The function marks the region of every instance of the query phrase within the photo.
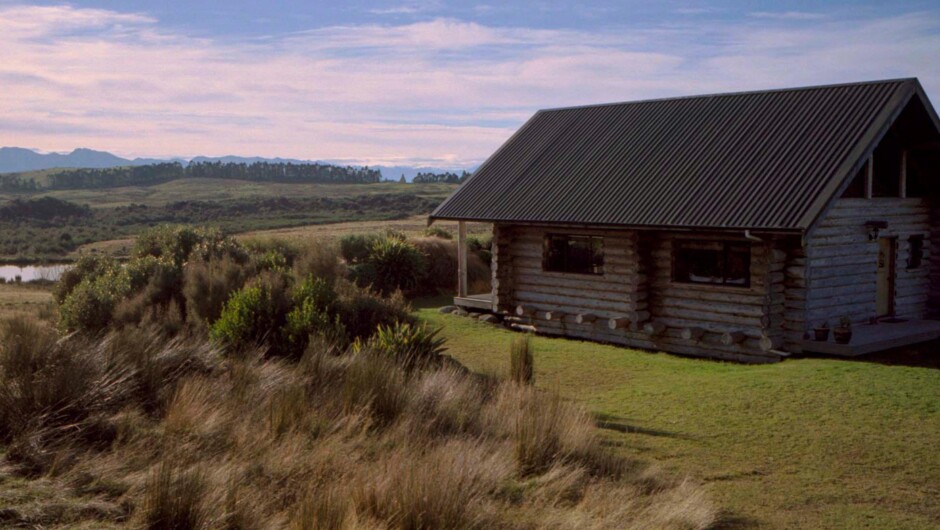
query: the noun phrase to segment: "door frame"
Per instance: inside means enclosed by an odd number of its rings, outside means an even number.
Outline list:
[[[878,239],[878,253],[880,258],[882,250],[882,245],[887,244],[887,264],[886,279],[887,285],[883,287],[881,283],[879,271],[879,265],[876,261],[876,313],[878,318],[894,316],[896,307],[896,282],[897,270],[898,236],[883,236]],[[880,312],[882,292],[886,297],[887,312],[884,313]]]

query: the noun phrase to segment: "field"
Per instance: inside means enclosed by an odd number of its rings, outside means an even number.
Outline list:
[[[0,260],[17,263],[72,260],[82,252],[106,252],[120,254],[140,231],[158,224],[192,224],[218,227],[229,233],[239,233],[360,221],[384,222],[401,220],[427,214],[454,189],[455,185],[441,184],[420,185],[392,183],[355,184],[308,184],[264,183],[223,179],[184,179],[151,186],[135,186],[99,189],[60,190],[28,194],[0,194]],[[56,203],[4,213],[4,203],[15,199],[26,201],[46,200]],[[80,215],[60,216],[67,205],[56,200],[90,207]]]
[[[596,414],[609,442],[627,454],[638,455],[704,482],[716,503],[727,511],[726,520],[738,527],[811,528],[936,528],[940,523],[940,376],[937,362],[928,368],[845,360],[793,359],[775,365],[749,366],[650,353],[578,341],[539,337],[534,340],[536,383],[584,404]],[[421,311],[422,317],[443,329],[451,355],[474,371],[506,374],[505,348],[516,334],[465,318],[438,314],[432,307]],[[936,356],[936,344],[923,346],[920,357]]]
[[[410,237],[420,236],[427,228],[427,215],[416,215],[401,219],[355,221],[328,223],[250,231],[237,234],[237,239],[245,241],[255,239],[279,239],[295,241],[340,237],[344,235],[353,234],[378,232],[389,229],[401,232]],[[133,237],[99,241],[81,246],[69,255],[72,260],[85,253],[103,253],[120,257],[126,257],[135,242]],[[468,235],[485,235],[491,233],[491,225],[484,223],[467,223]],[[438,226],[456,235],[456,222],[439,221],[433,226]]]
[[[447,184],[426,184],[418,185],[394,183],[364,184],[272,183],[219,179],[194,178],[177,180],[152,186],[136,186],[96,189],[52,190],[27,195],[31,198],[52,197],[66,201],[89,205],[93,208],[109,208],[139,204],[156,207],[179,201],[222,201],[255,198],[277,198],[281,197],[302,198],[339,198],[366,195],[413,195],[443,200],[456,186]],[[26,195],[0,192],[0,201],[26,197]]]
[[[0,285],[0,319],[21,315],[38,316],[49,309],[52,303],[51,287],[47,285],[40,285],[32,283],[18,284],[6,283]]]

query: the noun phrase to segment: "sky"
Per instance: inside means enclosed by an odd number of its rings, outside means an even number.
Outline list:
[[[84,0],[67,3],[0,0],[0,144],[61,152],[84,146],[128,157],[257,156],[327,160],[358,164],[421,165],[458,169],[478,165],[538,109],[605,102],[903,77],[919,77],[929,96],[940,99],[940,2],[693,1],[523,1],[332,1]]]

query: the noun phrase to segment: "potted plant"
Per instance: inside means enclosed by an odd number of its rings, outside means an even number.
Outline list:
[[[815,338],[816,341],[824,342],[828,341],[830,330],[828,321],[823,321],[818,325],[814,328]]]
[[[844,316],[840,319],[839,326],[833,329],[833,333],[836,343],[841,344],[848,344],[850,341],[852,336],[851,321],[847,316]]]

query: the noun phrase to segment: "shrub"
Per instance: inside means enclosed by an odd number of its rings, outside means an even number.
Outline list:
[[[434,237],[449,240],[453,239],[451,232],[444,228],[439,226],[432,226],[427,228],[424,232],[424,236],[429,237]]]
[[[53,295],[57,303],[62,304],[68,296],[77,285],[87,278],[100,276],[120,266],[110,257],[94,255],[84,255],[79,258],[72,267],[63,272],[53,291]]]
[[[331,283],[346,277],[346,267],[339,261],[339,251],[335,243],[326,240],[314,239],[302,247],[294,263],[293,270],[295,277],[299,279],[305,279],[310,276],[324,279]]]
[[[386,237],[375,242],[372,247],[369,262],[375,267],[375,278],[374,287],[383,294],[388,294],[397,290],[401,290],[406,292],[415,291],[425,274],[427,266],[424,257],[413,244],[393,237]]]
[[[285,278],[275,273],[266,273],[232,295],[224,305],[220,317],[211,326],[211,337],[235,350],[248,348],[267,343],[271,348],[273,354],[279,354],[282,346],[280,332],[285,322],[290,305]]]
[[[110,324],[115,308],[120,301],[131,292],[129,278],[124,270],[118,269],[113,269],[100,276],[86,278],[71,291],[59,308],[60,318],[60,326],[69,331],[97,332],[104,329]]]
[[[218,229],[183,226],[163,225],[143,232],[138,237],[132,251],[132,257],[137,258],[147,256],[162,257],[174,263],[177,267],[181,267],[184,262],[192,256],[207,259],[215,257],[229,256],[242,262],[247,258],[247,254],[241,246],[232,239],[222,234]]]
[[[514,339],[511,345],[510,360],[510,368],[511,380],[518,384],[522,384],[531,385],[534,380],[534,363],[531,344],[531,340],[529,336],[524,336]]]
[[[300,244],[294,241],[282,238],[272,237],[264,238],[252,238],[245,240],[241,240],[245,248],[250,254],[258,256],[270,253],[276,254],[282,256],[286,261],[286,266],[292,266],[303,250]]]
[[[446,349],[444,347],[445,339],[438,337],[439,329],[430,331],[425,324],[417,325],[405,322],[401,322],[393,325],[385,325],[379,326],[375,333],[366,344],[366,348],[380,354],[388,355],[407,368],[423,366],[439,361],[439,357]]]
[[[210,325],[218,319],[225,303],[233,293],[243,286],[249,275],[245,266],[227,256],[207,261],[201,259],[189,261],[183,269],[183,295],[186,303],[187,321]]]
[[[452,293],[456,290],[458,263],[456,242],[435,238],[419,238],[411,241],[425,258],[427,265],[426,273],[417,291],[421,294],[436,294],[441,292]],[[491,282],[491,274],[488,264],[483,263],[475,253],[469,253],[467,258],[468,280],[472,289],[484,289]]]
[[[252,260],[253,269],[259,272],[268,270],[273,271],[285,271],[289,266],[288,258],[282,254],[277,250],[272,249],[260,254],[253,255]]]
[[[172,302],[178,306],[183,301],[182,292],[182,272],[174,263],[164,258],[157,258],[150,255],[130,261],[123,269],[121,273],[127,276],[128,293],[137,293],[118,303],[112,319],[119,324],[140,323],[144,315],[156,311],[165,311]]]
[[[344,325],[349,340],[365,339],[372,335],[378,327],[383,325],[387,326],[402,322],[415,322],[410,307],[403,297],[398,293],[386,298],[366,288],[361,288],[349,282],[341,282],[336,285],[338,300],[337,310],[340,321]]]
[[[488,266],[491,262],[492,256],[491,250],[492,246],[492,235],[490,234],[483,236],[468,236],[467,241],[467,246],[469,251],[475,254]]]
[[[293,291],[293,309],[287,314],[284,331],[286,344],[291,356],[298,357],[303,353],[307,346],[311,335],[320,335],[334,341],[345,342],[346,338],[345,330],[337,315],[337,296],[331,284],[323,279],[310,276]]]
[[[380,237],[375,234],[350,234],[340,238],[339,243],[340,251],[343,258],[349,265],[353,265],[363,263],[367,261],[370,255],[372,247]]]

